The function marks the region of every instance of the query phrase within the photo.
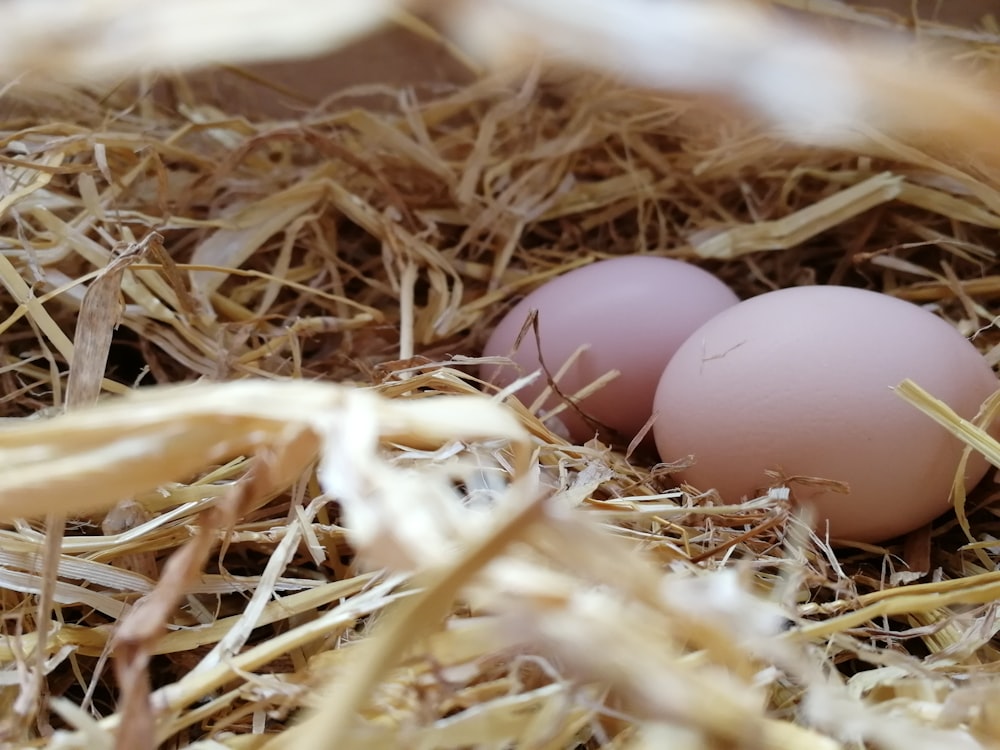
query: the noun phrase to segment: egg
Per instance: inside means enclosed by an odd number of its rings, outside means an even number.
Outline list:
[[[738,298],[724,283],[706,271],[685,262],[653,256],[628,256],[591,263],[560,276],[529,293],[501,320],[486,343],[483,354],[488,357],[511,357],[518,367],[490,365],[481,370],[483,378],[502,387],[527,374],[543,368],[538,353],[539,349],[548,372],[554,376],[582,345],[588,347],[557,381],[559,390],[568,397],[614,369],[621,375],[578,403],[578,407],[592,419],[616,432],[616,438],[631,441],[651,418],[654,393],[664,368],[681,343],[697,328],[714,315],[738,302]],[[595,428],[569,407],[548,423],[579,443],[593,437]],[[517,395],[528,406],[548,387],[544,374]],[[533,311],[537,312],[538,339],[530,328],[515,351],[516,339]],[[543,412],[562,403],[554,392],[543,404]]]
[[[852,288],[815,286],[785,289],[753,297],[717,315],[692,334],[666,366],[655,393],[654,439],[662,460],[672,463],[692,456],[694,463],[676,476],[699,490],[716,489],[727,503],[758,496],[770,487],[785,484],[795,501],[813,509],[818,531],[841,541],[879,542],[916,529],[948,510],[951,490],[963,448],[960,441],[894,393],[892,388],[908,377],[969,420],[998,386],[994,372],[971,343],[946,322],[921,307],[884,294]],[[985,459],[973,453],[964,473],[966,489],[975,485],[988,469]]]

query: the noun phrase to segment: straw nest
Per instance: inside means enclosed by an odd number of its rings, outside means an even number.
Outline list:
[[[910,114],[835,149],[790,145],[765,125],[783,113],[750,103],[740,116],[688,96],[657,94],[572,68],[480,74],[462,59],[459,79],[404,89],[376,85],[300,105],[295,116],[244,115],[218,85],[232,70],[191,79],[179,74],[69,83],[69,72],[117,75],[139,62],[201,64],[208,42],[154,46],[125,6],[79,3],[130,44],[114,49],[9,2],[0,11],[22,26],[2,59],[6,74],[26,74],[4,89],[0,169],[0,409],[0,578],[3,742],[10,747],[391,748],[971,748],[1000,746],[997,698],[997,492],[990,480],[932,526],[891,545],[832,549],[810,532],[780,493],[729,508],[671,482],[668,468],[620,446],[565,444],[509,393],[496,394],[476,379],[476,355],[491,327],[520,294],[569,269],[608,256],[643,252],[687,258],[714,271],[742,296],[803,283],[856,284],[927,304],[974,339],[994,364],[1000,358],[992,304],[999,294],[1000,187],[989,111],[952,120],[927,110],[935,132],[906,132]],[[989,33],[927,26],[924,33],[950,42],[933,51],[988,75],[1000,59],[1000,41]],[[960,422],[912,383],[900,394],[998,462],[997,446],[980,428]],[[242,42],[219,42],[227,59],[247,58],[269,17],[249,14],[244,21],[211,19],[219,40],[253,26]],[[214,38],[196,22],[208,1],[157,19],[170,37]],[[980,105],[970,72],[957,88],[932,77],[921,95]],[[319,48],[335,43],[301,20],[257,57],[290,52],[298,33]],[[871,27],[892,25],[889,15],[859,15],[833,4],[808,4]],[[914,86],[887,76],[886,97],[914,96]],[[62,40],[43,60],[38,41]]]

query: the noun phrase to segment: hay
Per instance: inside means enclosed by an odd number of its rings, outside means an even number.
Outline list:
[[[352,38],[390,13],[435,54],[446,50],[466,73],[479,65],[391,3],[300,3],[298,10],[203,0],[196,3],[79,2],[61,18],[41,18],[32,2],[0,6],[11,40],[0,56],[5,77],[0,174],[0,560],[2,743],[7,747],[452,748],[988,748],[1000,746],[995,714],[999,529],[991,480],[967,496],[956,486],[954,513],[892,545],[833,547],[812,532],[781,489],[738,506],[719,506],[707,488],[678,487],[642,445],[567,444],[530,407],[477,381],[478,352],[491,327],[520,294],[578,265],[629,252],[685,257],[715,272],[743,297],[802,282],[859,285],[927,304],[998,362],[1000,345],[991,305],[1000,290],[995,247],[1000,205],[994,98],[1000,47],[995,21],[975,30],[933,24],[920,30],[948,47],[870,48],[856,29],[903,29],[902,19],[831,3],[780,2],[808,19],[836,20],[844,41],[789,44],[789,22],[759,7],[618,3],[616,26],[600,4],[448,3],[443,24],[480,60],[518,64],[541,46],[563,57],[559,66],[530,65],[403,89],[371,84],[313,102],[273,84],[297,103],[294,118],[242,114],[231,87],[262,85],[265,73],[221,67],[196,76],[176,69],[316,52]],[[986,403],[977,424],[965,422],[909,381],[898,394],[1000,466],[1000,447],[983,428],[1000,403]],[[677,39],[671,53],[634,43],[641,16],[701,23],[704,34]],[[765,54],[752,86],[727,52],[739,38],[741,54]],[[829,92],[839,87],[853,104],[829,120]],[[638,89],[567,64],[615,69]],[[700,97],[738,95],[739,113]],[[900,77],[917,60],[928,75]],[[717,66],[670,66],[683,57]]]

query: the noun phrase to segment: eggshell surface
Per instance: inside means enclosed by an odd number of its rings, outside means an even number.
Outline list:
[[[537,352],[541,349],[546,369],[554,376],[581,345],[589,347],[558,381],[559,390],[568,397],[613,369],[621,376],[578,403],[581,411],[630,441],[651,418],[654,392],[666,364],[686,337],[712,316],[738,302],[738,298],[724,283],[700,268],[680,261],[652,256],[629,256],[591,263],[556,278],[527,295],[500,322],[484,347],[484,356],[510,356],[518,366],[487,366],[482,369],[483,378],[501,386],[543,367]],[[595,429],[576,413],[567,409],[560,414],[555,429],[564,428],[574,440],[584,441],[595,435]],[[528,406],[548,387],[544,375],[516,395]],[[514,352],[515,342],[532,310],[537,311],[538,339],[530,328]],[[554,393],[544,404],[543,412],[562,402]]]
[[[693,456],[695,463],[678,477],[701,490],[715,488],[726,502],[737,502],[783,482],[766,476],[768,469],[786,477],[794,499],[816,509],[819,531],[839,540],[878,542],[915,529],[948,510],[950,491],[963,449],[960,441],[891,390],[908,377],[969,420],[998,385],[994,373],[975,347],[946,322],[913,304],[883,294],[851,288],[814,286],[785,289],[749,299],[711,319],[682,345],[664,371],[655,396],[655,441],[664,462]],[[969,489],[987,472],[986,460],[974,453],[964,476]],[[819,478],[847,484],[847,494],[794,477]]]

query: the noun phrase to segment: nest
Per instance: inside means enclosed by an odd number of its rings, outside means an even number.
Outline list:
[[[1000,746],[995,714],[1000,544],[991,478],[932,525],[890,544],[830,548],[779,491],[734,507],[671,481],[669,467],[620,445],[566,443],[515,398],[478,380],[478,353],[492,326],[520,296],[552,277],[599,259],[637,252],[684,258],[714,272],[742,296],[813,282],[867,287],[927,305],[975,341],[993,365],[1000,359],[992,302],[999,294],[1000,183],[993,99],[1000,48],[994,20],[974,29],[922,23],[920,33],[938,44],[888,53],[856,41],[874,29],[907,29],[901,18],[830,3],[780,4],[836,31],[835,58],[869,70],[858,105],[831,124],[827,110],[786,104],[777,78],[732,109],[735,69],[705,37],[692,38],[691,54],[718,55],[719,85],[627,61],[610,26],[589,72],[571,41],[602,27],[565,14],[544,39],[508,34],[517,44],[484,44],[482,16],[450,2],[446,38],[417,16],[400,16],[394,44],[418,44],[430,68],[402,70],[406,86],[357,69],[364,84],[309,101],[271,67],[172,72],[223,57],[234,64],[345,44],[392,3],[302,3],[301,14],[242,8],[238,23],[225,15],[228,1],[171,4],[79,3],[77,15],[43,19],[17,2],[2,8],[13,42],[5,52],[0,195],[0,573],[3,744],[10,747],[389,748],[987,748]],[[898,392],[1000,466],[997,442],[908,382]],[[712,10],[726,42],[749,28],[750,49],[764,49],[788,30],[767,13],[727,27],[724,7]],[[508,31],[531,28],[530,3],[496,1],[487,20]],[[562,64],[541,66],[532,55],[548,43]],[[916,59],[928,72],[916,82],[900,75]],[[314,61],[292,72],[304,81],[321,70]],[[819,66],[821,85],[845,71]],[[467,59],[454,39],[484,53]],[[69,32],[105,28],[105,38]],[[140,62],[156,70],[128,78]]]

